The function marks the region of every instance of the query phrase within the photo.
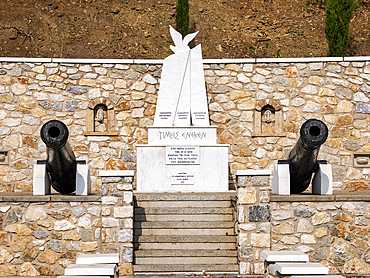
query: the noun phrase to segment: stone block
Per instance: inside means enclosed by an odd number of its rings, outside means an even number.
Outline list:
[[[268,176],[255,176],[251,177],[251,182],[252,186],[256,186],[260,187],[265,186],[270,186],[270,177]]]
[[[238,200],[239,204],[243,205],[244,204],[252,204],[256,203],[257,199],[256,192],[258,191],[254,188],[247,187],[249,188],[242,187],[244,188],[240,188],[237,190]]]
[[[133,230],[129,229],[124,229],[126,230],[122,230],[118,232],[118,242],[132,242],[133,240]]]
[[[238,176],[237,179],[237,183],[238,187],[246,187],[248,185],[249,177],[247,176]]]
[[[270,234],[253,234],[252,232],[251,237],[251,242],[252,246],[259,247],[270,247]]]
[[[249,211],[248,220],[251,222],[257,222],[270,221],[270,206],[268,205],[256,205],[254,206],[249,206]]]
[[[239,261],[247,261],[252,262],[254,260],[253,251],[253,247],[245,247],[241,246],[239,249]]]

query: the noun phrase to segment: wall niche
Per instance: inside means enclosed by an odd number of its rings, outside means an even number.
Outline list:
[[[266,99],[258,102],[255,108],[254,119],[254,131],[252,134],[253,137],[281,137],[286,135],[286,133],[283,133],[283,119],[282,108],[279,102],[275,100],[271,99]]]
[[[87,127],[87,131],[84,135],[97,135],[116,136],[119,134],[115,130],[114,107],[111,101],[105,98],[98,98],[93,100],[89,103],[86,118]]]

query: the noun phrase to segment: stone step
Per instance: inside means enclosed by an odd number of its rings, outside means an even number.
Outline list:
[[[177,250],[139,250],[135,251],[135,258],[152,257],[236,257],[237,255],[237,251],[235,250],[201,250],[197,249],[191,250],[187,249],[183,250],[175,249]]]
[[[225,250],[236,250],[236,243],[234,242],[228,242],[206,243],[173,243],[167,242],[161,243],[153,242],[147,243],[143,242],[145,243],[134,243],[134,249],[136,250],[140,249],[141,250],[199,250],[218,250],[216,249]]]
[[[234,229],[235,228],[231,228],[227,229],[134,229],[134,234],[136,235],[145,236],[176,235],[176,236],[183,235],[233,235],[235,234]]]
[[[219,243],[223,242],[223,243],[227,242],[234,243],[236,242],[236,236],[134,236],[134,242],[143,243]]]
[[[231,192],[198,193],[142,193],[134,192],[134,196],[135,200],[140,201],[228,201],[232,200],[236,198],[236,191],[229,191]]]
[[[150,208],[175,207],[178,208],[182,208],[189,207],[187,208],[204,207],[230,207],[231,205],[230,201],[229,200],[227,201],[138,201],[135,203],[135,207]]]
[[[264,251],[260,254],[264,260],[268,262],[308,262],[309,260],[309,256],[303,252],[301,251]]]
[[[134,222],[134,228],[143,229],[214,229],[229,228],[233,228],[233,230],[235,226],[234,222],[188,222],[182,221],[180,222]]]
[[[117,265],[115,264],[73,264],[68,266],[65,270],[65,276],[70,276],[74,275],[79,276],[112,276],[116,275],[117,269]]]
[[[180,265],[199,264],[203,265],[226,264],[237,264],[237,258],[236,256],[234,257],[162,257],[136,258],[135,260],[135,264],[138,265],[159,265],[163,264],[174,265],[172,264]]]
[[[120,260],[120,258],[119,253],[111,253],[109,254],[81,254],[77,257],[76,262],[76,264],[119,264]]]
[[[276,271],[283,275],[298,275],[302,274],[309,275],[324,275],[328,274],[328,268],[323,265],[319,263],[283,263],[277,262],[275,266]]]
[[[140,273],[161,272],[159,273],[172,272],[188,272],[186,273],[193,272],[204,272],[209,273],[207,272],[228,273],[233,273],[238,274],[239,268],[238,264],[218,265],[193,265],[195,264],[187,265],[169,265],[166,264],[162,265],[135,265],[133,266],[135,274]]]
[[[164,207],[160,208],[135,208],[134,211],[135,215],[189,215],[210,214],[232,214],[232,208],[178,208],[171,208]]]
[[[200,222],[232,222],[233,220],[233,215],[229,214],[219,214],[215,215],[209,214],[198,214],[196,215],[134,215],[134,221],[139,221],[140,222],[144,221],[153,222],[165,222],[172,221],[177,222],[181,221]]]

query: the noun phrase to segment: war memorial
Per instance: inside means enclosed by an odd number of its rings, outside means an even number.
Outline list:
[[[191,49],[188,45],[197,33],[190,34],[184,38],[170,27],[173,54],[163,60],[145,60],[0,58],[0,276],[72,276],[183,275],[244,275],[272,277],[285,276],[337,277],[359,274],[366,276],[370,273],[370,180],[370,57],[239,59],[203,60],[200,44]]]

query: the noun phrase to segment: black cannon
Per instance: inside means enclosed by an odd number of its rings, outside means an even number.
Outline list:
[[[67,140],[69,135],[68,128],[64,123],[57,120],[51,120],[43,125],[41,129],[41,135],[42,141],[47,145],[47,157],[46,161],[38,161],[38,163],[46,163],[46,170],[49,176],[53,188],[57,191],[63,194],[68,194],[74,192],[76,189],[76,172],[77,164],[75,156]]]
[[[296,194],[301,193],[307,189],[310,183],[313,173],[317,171],[319,167],[319,163],[326,163],[326,161],[318,161],[317,159],[320,147],[326,140],[328,135],[328,128],[322,121],[315,119],[310,119],[303,124],[300,130],[300,138],[290,153],[287,162],[289,163],[290,177],[290,194]]]

